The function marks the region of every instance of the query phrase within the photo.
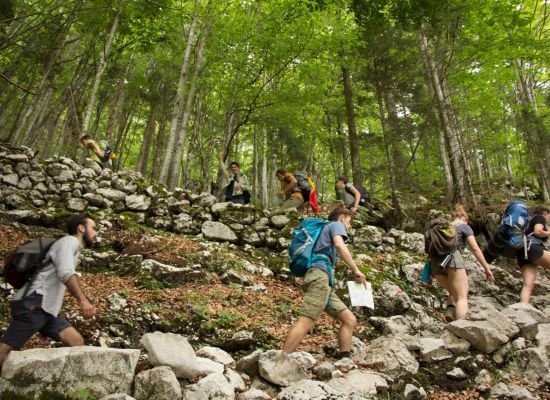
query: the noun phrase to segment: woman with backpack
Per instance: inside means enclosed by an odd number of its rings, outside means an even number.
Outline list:
[[[478,245],[472,229],[468,224],[468,215],[462,206],[458,206],[453,214],[453,220],[452,225],[454,228],[456,240],[454,250],[451,250],[449,254],[434,255],[430,255],[431,267],[431,276],[434,277],[441,286],[448,291],[449,295],[447,307],[448,312],[447,316],[449,320],[462,318],[468,313],[468,302],[467,298],[469,289],[468,279],[462,254],[467,245],[475,257],[484,270],[487,281],[488,280],[493,282],[494,278],[489,265],[486,261],[481,250]]]
[[[550,231],[547,230],[546,226],[550,221],[550,208],[542,206],[536,206],[532,212],[533,216],[530,220],[525,233],[528,238],[527,256],[526,258],[524,249],[520,249],[517,253],[516,257],[518,265],[521,269],[523,283],[520,295],[520,302],[529,304],[532,292],[535,285],[537,273],[537,265],[550,270],[550,251],[547,250],[546,244],[550,235]]]

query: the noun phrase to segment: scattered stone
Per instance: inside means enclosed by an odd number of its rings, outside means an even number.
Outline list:
[[[421,387],[419,388],[411,384],[406,384],[404,392],[404,398],[407,400],[423,400],[427,398],[427,394],[424,388]]]
[[[461,368],[457,367],[452,370],[446,373],[446,376],[454,380],[463,380],[467,378],[467,375]]]
[[[279,386],[287,387],[291,384],[307,377],[306,371],[299,362],[292,358],[285,352],[278,350],[270,350],[260,355],[258,362],[260,376],[266,380]]]
[[[180,399],[182,395],[182,391],[178,381],[174,373],[170,367],[165,366],[163,367],[158,367],[148,370],[142,372],[135,377],[135,382],[134,397],[138,400],[155,400],[176,399]]]

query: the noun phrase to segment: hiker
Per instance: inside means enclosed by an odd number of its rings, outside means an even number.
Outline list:
[[[220,155],[219,164],[224,179],[227,183],[223,186],[224,200],[228,202],[243,204],[248,204],[250,201],[250,196],[248,180],[246,176],[240,170],[239,164],[233,161],[230,165],[231,176],[225,166],[222,155]]]
[[[486,279],[490,281],[495,281],[489,265],[485,259],[482,252],[477,243],[472,229],[468,224],[468,215],[462,206],[458,206],[454,212],[452,224],[455,229],[456,240],[454,248],[450,254],[436,255],[438,256],[430,255],[431,265],[431,275],[449,294],[447,302],[447,307],[446,320],[462,319],[468,313],[468,300],[467,300],[469,288],[468,279],[462,254],[467,245],[475,257],[484,270]]]
[[[55,340],[61,341],[65,346],[79,346],[84,345],[84,340],[80,333],[67,322],[63,317],[59,316],[63,301],[65,288],[78,300],[84,318],[91,318],[96,314],[96,310],[81,290],[75,269],[78,262],[81,248],[90,246],[96,241],[97,229],[94,220],[86,215],[73,215],[67,222],[68,235],[54,242],[45,257],[46,263],[34,279],[25,284],[16,294],[10,305],[12,320],[0,342],[0,369],[3,362],[11,350],[21,348],[37,331]]]
[[[357,323],[356,317],[337,296],[334,287],[334,267],[337,259],[336,252],[348,266],[354,275],[357,282],[366,283],[365,275],[358,269],[345,243],[348,237],[347,231],[351,226],[352,212],[340,206],[330,213],[328,220],[333,222],[324,227],[314,248],[311,266],[304,276],[304,283],[305,291],[300,314],[297,321],[290,330],[283,347],[283,351],[290,353],[294,352],[324,310],[341,323],[338,335],[338,339],[340,350],[339,358],[350,357],[353,330]]]
[[[112,149],[104,142],[100,142],[99,145],[95,140],[91,139],[89,135],[84,135],[79,139],[84,147],[93,152],[92,159],[98,163],[102,168],[107,167],[111,168],[112,164],[111,157],[112,153]],[[103,150],[100,148],[103,147]]]
[[[358,212],[361,201],[361,193],[353,184],[349,183],[347,177],[341,176],[336,179],[335,187],[338,195],[343,199],[345,207],[355,213]]]
[[[527,237],[532,236],[539,240],[533,240],[529,243],[526,258],[524,249],[518,250],[516,257],[519,268],[520,266],[523,282],[522,288],[520,294],[520,302],[528,304],[536,281],[537,271],[537,265],[550,270],[550,251],[546,249],[547,238],[550,237],[550,232],[546,226],[550,221],[550,208],[543,206],[536,206],[532,212],[533,216],[530,220],[525,233]]]
[[[294,174],[283,169],[278,169],[276,172],[276,176],[278,180],[282,183],[282,191],[278,193],[285,198],[280,208],[285,209],[292,209],[290,208],[302,209],[305,202],[302,192],[298,185],[298,182]]]

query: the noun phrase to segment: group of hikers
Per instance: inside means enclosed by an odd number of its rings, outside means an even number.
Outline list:
[[[12,349],[19,349],[37,332],[69,346],[84,345],[81,334],[59,315],[66,290],[78,300],[84,318],[92,318],[97,312],[81,289],[76,271],[81,249],[93,245],[96,239],[97,229],[95,221],[89,215],[74,215],[68,219],[67,226],[68,235],[54,242],[45,254],[41,268],[18,291],[10,304],[12,320],[0,342],[0,367]],[[369,202],[359,186],[350,184],[344,176],[336,179],[336,189],[344,192],[345,206],[336,207],[328,216],[328,220],[312,245],[312,251],[303,282],[304,296],[297,320],[290,329],[282,348],[285,353],[293,353],[324,311],[341,323],[338,334],[339,358],[350,357],[353,332],[358,319],[335,292],[334,268],[339,258],[347,265],[356,282],[366,284],[366,278],[355,262],[346,244],[353,217],[361,206]],[[495,280],[489,263],[504,252],[508,238],[503,234],[496,234],[483,252],[478,245],[472,229],[468,224],[468,215],[463,207],[457,207],[453,215],[453,221],[432,221],[426,235],[426,251],[428,255],[429,274],[448,292],[447,311],[448,320],[464,318],[468,311],[468,281],[463,254],[466,247],[470,249],[484,271],[486,279],[490,281]],[[520,302],[529,303],[536,279],[537,266],[550,269],[550,252],[545,248],[545,243],[550,234],[546,226],[550,221],[550,209],[540,206],[534,209],[531,216],[521,214],[523,222],[529,221],[528,225],[520,228],[524,246],[520,246],[504,255],[516,257],[523,279]],[[281,184],[286,206],[296,208],[311,200],[304,197],[298,181],[303,178],[281,168],[275,172]],[[247,177],[242,174],[237,163],[230,163],[231,176],[227,171],[226,201],[245,203],[249,189]],[[516,227],[517,210],[527,213],[524,202],[521,208],[507,209],[504,220],[510,217],[507,227]],[[437,235],[441,232],[448,237],[451,246],[449,251],[434,251],[444,241]]]

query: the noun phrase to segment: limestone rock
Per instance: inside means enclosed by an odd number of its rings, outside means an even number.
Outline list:
[[[222,373],[213,373],[199,380],[197,383],[187,386],[185,392],[185,400],[204,400],[208,399],[225,400],[235,400],[235,392],[233,387],[224,376]]]
[[[191,379],[197,376],[196,368],[197,358],[195,352],[185,337],[176,334],[155,332],[146,334],[141,338],[140,343],[144,346],[148,353],[150,363],[154,366],[168,366],[175,370],[177,378],[182,378]]]
[[[332,379],[326,383],[337,391],[351,395],[355,394],[360,395],[375,395],[385,393],[389,388],[387,381],[378,374],[359,370],[351,370],[345,377]]]
[[[148,210],[151,204],[151,198],[145,195],[141,195],[133,194],[134,195],[129,195],[125,197],[125,202],[126,206],[129,210],[136,211],[144,211]]]
[[[427,398],[427,394],[424,388],[421,387],[419,388],[411,384],[406,384],[404,392],[404,398],[407,400],[423,400]]]
[[[195,355],[210,359],[225,366],[235,366],[235,361],[231,355],[225,351],[219,348],[210,346],[206,346],[199,349]]]
[[[218,222],[210,221],[205,221],[203,224],[201,229],[204,236],[207,240],[221,241],[236,242],[238,239],[235,233],[227,226],[222,223]]]
[[[113,393],[130,393],[134,376],[134,372],[140,354],[140,350],[112,349],[96,347],[81,346],[79,347],[67,347],[52,349],[34,349],[23,351],[12,351],[3,365],[2,376],[0,383],[0,394],[10,391],[23,396],[30,396],[48,391],[64,395],[73,391],[85,389],[98,398]]]
[[[125,201],[126,197],[126,193],[123,192],[118,190],[107,188],[100,188],[96,190],[96,193],[107,199],[115,202],[120,201]]]
[[[452,358],[452,354],[446,349],[445,343],[442,339],[430,338],[421,338],[420,341],[421,346],[420,353],[423,361],[430,362],[434,362],[441,361],[447,359]]]
[[[181,388],[177,379],[174,373],[170,367],[165,366],[163,367],[158,367],[148,370],[142,372],[135,377],[135,385],[134,396],[136,400],[163,400],[168,399],[179,400],[182,396]]]
[[[344,393],[338,392],[327,384],[321,382],[305,379],[303,379],[282,390],[276,398],[278,400],[324,400],[328,399],[335,400],[344,400],[353,399],[357,397],[351,397]]]
[[[260,355],[258,363],[260,376],[268,381],[277,385],[285,387],[291,384],[307,377],[307,373],[300,363],[282,351],[278,350],[270,350]]]
[[[366,354],[361,363],[365,365],[373,368],[379,372],[386,374],[393,378],[399,378],[418,373],[419,365],[414,356],[409,352],[404,344],[396,338],[390,337],[379,337],[371,342],[366,348]]]

